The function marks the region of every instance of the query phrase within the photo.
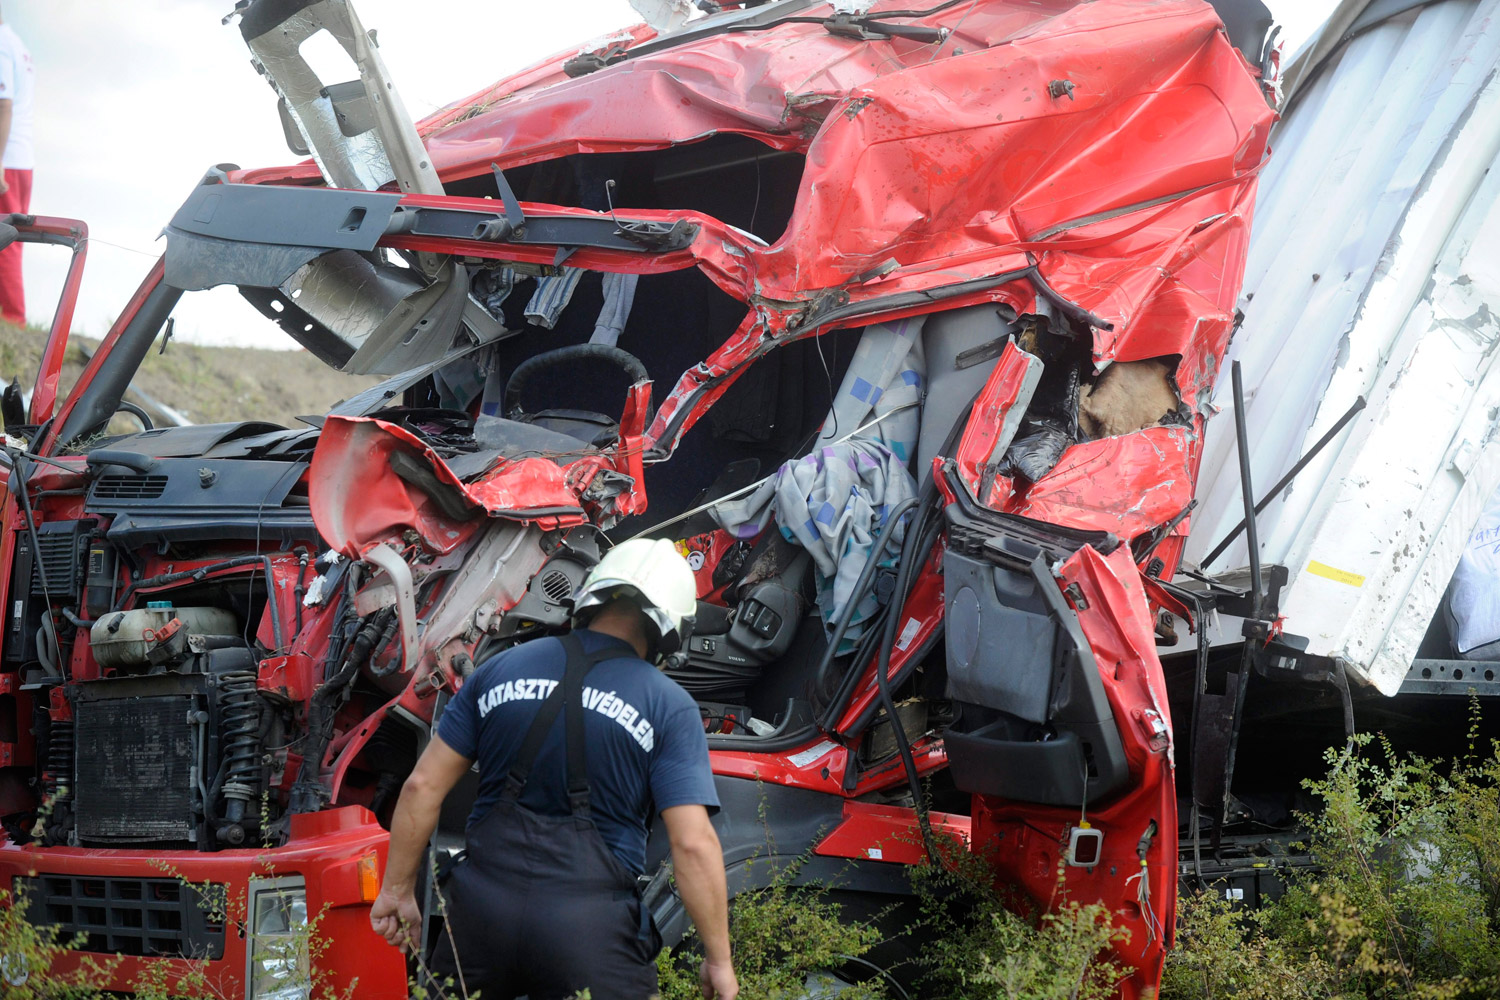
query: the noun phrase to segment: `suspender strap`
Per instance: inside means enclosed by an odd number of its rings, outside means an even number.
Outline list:
[[[590,812],[590,791],[587,768],[587,749],[584,728],[584,708],[582,698],[583,679],[585,674],[602,656],[590,658],[585,654],[577,637],[570,633],[562,640],[567,651],[569,668],[566,672],[561,687],[566,688],[564,706],[567,788],[571,812],[575,816],[589,817]],[[581,670],[570,669],[575,663],[587,663]]]
[[[503,798],[515,801],[522,794],[541,748],[560,712],[564,712],[567,748],[567,776],[570,805],[574,813],[588,815],[589,789],[586,762],[586,742],[583,729],[582,692],[583,678],[599,662],[619,655],[618,651],[608,646],[592,654],[585,652],[581,642],[574,634],[561,637],[566,658],[563,678],[543,702],[523,741],[507,777]]]

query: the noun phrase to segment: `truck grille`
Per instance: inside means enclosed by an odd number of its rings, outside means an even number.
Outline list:
[[[59,928],[59,940],[65,942],[78,935],[83,935],[82,950],[145,957],[162,956],[217,960],[223,956],[225,934],[224,911],[227,894],[224,884],[191,884],[176,880],[43,874],[35,878],[15,878],[15,894],[26,901],[28,919],[34,924]]]
[[[79,701],[75,710],[77,748],[75,792],[76,829],[82,843],[192,842],[196,839],[192,779],[195,752],[193,734],[188,717],[196,699],[186,695],[128,697]]]

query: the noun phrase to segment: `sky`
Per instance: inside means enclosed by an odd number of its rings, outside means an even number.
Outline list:
[[[97,337],[105,333],[164,247],[160,232],[206,168],[222,162],[252,167],[298,162],[284,142],[271,88],[255,72],[236,26],[220,24],[234,0],[0,0],[0,13],[29,46],[37,69],[37,161],[31,210],[34,214],[83,219],[91,236],[74,330]],[[626,0],[419,0],[355,0],[363,25],[377,30],[383,61],[416,119],[549,55],[640,20]],[[294,346],[227,288],[186,297],[177,310],[176,337],[201,343],[275,347]],[[48,326],[68,265],[68,254],[58,247],[26,247],[27,319]],[[1290,54],[1333,7],[1333,0],[1269,0],[1283,26]]]

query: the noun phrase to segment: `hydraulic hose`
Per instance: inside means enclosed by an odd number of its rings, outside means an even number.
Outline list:
[[[339,669],[322,684],[311,697],[308,714],[308,733],[310,744],[304,756],[302,770],[292,788],[288,811],[295,813],[317,811],[322,805],[322,787],[317,776],[330,739],[333,717],[332,702],[342,694],[356,678],[360,670],[382,643],[382,637],[396,616],[395,608],[386,608],[372,614],[361,622],[348,644]],[[339,643],[330,647],[330,664],[339,654]],[[339,619],[343,618],[350,604],[345,593]]]
[[[248,555],[232,558],[193,569],[163,574],[132,582],[119,596],[110,608],[111,612],[121,610],[137,590],[153,588],[187,580],[200,582],[210,574],[225,570],[258,563],[263,564],[268,557],[259,555]]]
[[[899,618],[896,612],[907,600],[918,576],[943,529],[941,521],[929,523],[933,511],[929,508],[918,513],[917,523],[910,528],[909,535],[917,539],[916,545],[904,546],[900,558],[903,567],[911,566],[907,575],[898,581],[898,586],[893,592],[892,617]],[[852,723],[852,731],[859,732],[869,725],[875,709],[873,704]],[[940,618],[933,633],[924,643],[920,651],[923,656],[943,633],[944,623]],[[920,656],[913,654],[907,663],[920,662]],[[879,634],[883,634],[883,623]]]
[[[858,578],[846,604],[845,611],[838,623],[813,676],[818,677],[824,676],[851,621],[854,607],[867,591],[879,566],[880,558],[884,552],[895,527],[903,516],[918,503],[918,497],[908,497],[891,510],[872,543],[869,557]]]
[[[897,578],[897,586],[891,600],[892,613],[888,615],[883,629],[879,654],[876,665],[876,680],[880,699],[889,720],[912,794],[925,847],[929,860],[936,861],[938,857],[927,808],[922,793],[919,776],[903,724],[896,710],[889,680],[890,664],[898,624],[902,617],[893,610],[904,606],[908,591],[915,574],[920,572],[920,556],[927,550],[922,547],[922,540],[929,537],[935,543],[937,533],[929,531],[920,514],[906,536]],[[918,502],[926,497],[919,495]]]

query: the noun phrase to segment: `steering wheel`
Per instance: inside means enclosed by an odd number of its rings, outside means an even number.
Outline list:
[[[628,352],[615,346],[599,344],[580,344],[547,351],[529,358],[515,368],[506,383],[503,399],[504,414],[508,419],[543,426],[602,447],[613,441],[618,435],[618,428],[614,418],[592,411],[572,409],[546,409],[532,413],[522,409],[521,398],[540,372],[559,366],[585,361],[605,361],[623,371],[633,384],[651,379],[641,360]],[[648,422],[651,403],[648,398]]]

